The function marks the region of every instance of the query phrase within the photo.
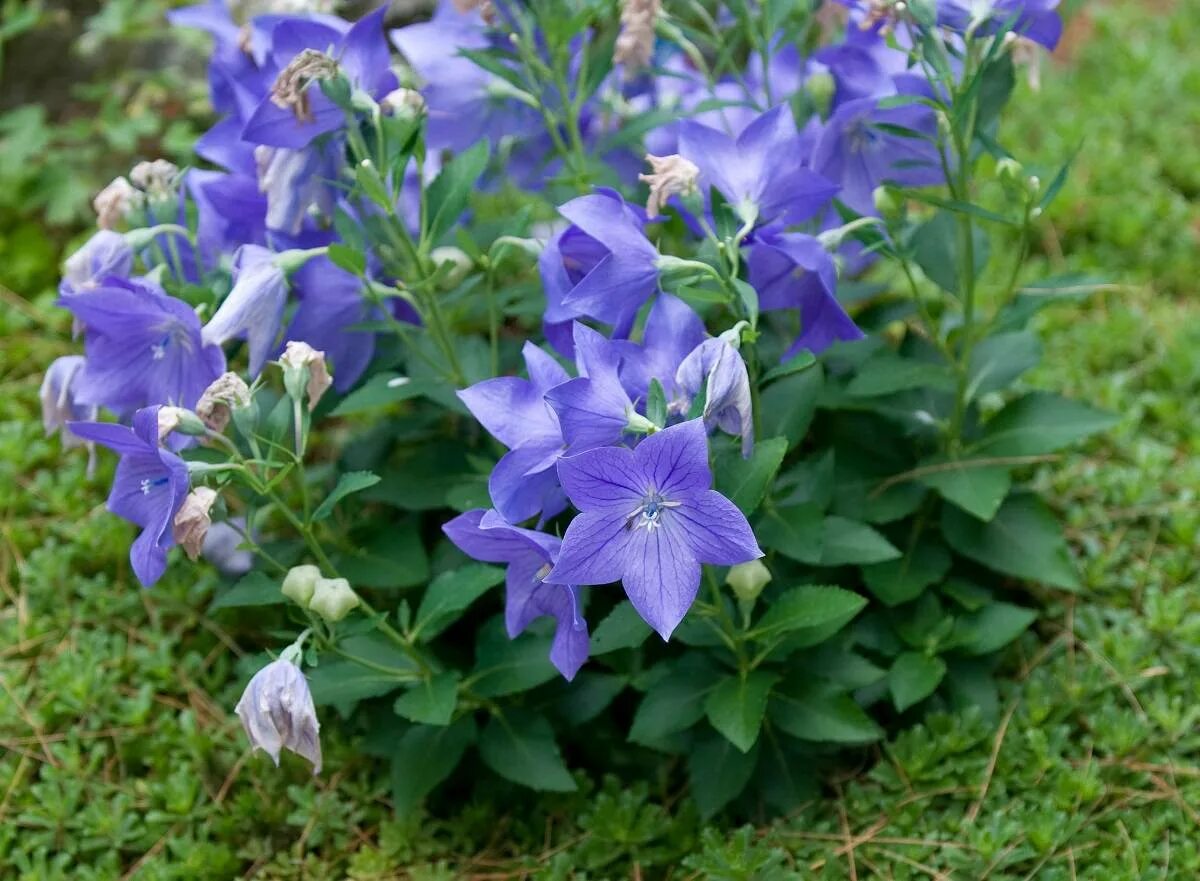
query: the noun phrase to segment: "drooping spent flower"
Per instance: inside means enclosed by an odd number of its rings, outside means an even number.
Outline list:
[[[223,372],[225,361],[221,347],[203,342],[198,316],[188,304],[170,296],[149,280],[126,280],[110,277],[96,287],[60,298],[59,304],[72,312],[84,327],[86,365],[72,384],[78,404],[106,406],[120,413],[155,404],[194,405],[208,385]]]
[[[279,334],[288,290],[287,276],[270,250],[256,245],[243,245],[235,256],[233,288],[203,329],[202,338],[205,344],[218,346],[236,337],[244,336],[248,341],[250,374],[257,376],[274,348]]]
[[[253,749],[263,749],[278,766],[281,749],[285,748],[310,761],[315,775],[320,773],[322,762],[318,721],[310,690],[304,675],[291,656],[299,656],[298,648],[294,653],[287,649],[280,658],[265,666],[251,679],[235,709]]]
[[[200,486],[193,489],[187,496],[173,520],[173,535],[175,542],[182,547],[190,560],[195,561],[200,556],[208,531],[212,524],[210,511],[217,498],[216,491],[208,487]]]
[[[132,273],[134,256],[133,251],[123,235],[108,229],[102,229],[96,233],[77,251],[65,261],[63,278],[60,287],[60,294],[67,296],[73,293],[95,287],[107,276],[127,277]]]
[[[716,188],[745,224],[753,226],[780,219],[796,224],[817,215],[837,192],[837,185],[804,165],[799,135],[789,105],[783,104],[765,112],[747,126],[736,139],[725,133],[691,120],[684,120],[680,126],[678,152],[699,167],[701,189]]]
[[[460,515],[443,526],[443,531],[458,548],[476,560],[507,564],[506,577],[505,621],[508,636],[513,639],[522,632],[538,617],[549,616],[556,620],[556,628],[550,654],[551,661],[567,680],[572,680],[589,655],[589,638],[587,626],[579,611],[578,589],[572,585],[550,584],[544,580],[556,560],[561,543],[556,536],[510,525],[495,511],[476,509]]]
[[[220,433],[228,426],[233,411],[250,406],[251,400],[249,387],[236,373],[226,372],[217,378],[205,389],[195,407],[196,414],[210,430]]]
[[[648,218],[653,219],[657,217],[668,199],[674,195],[688,194],[696,191],[700,170],[695,163],[677,154],[662,156],[647,154],[644,159],[651,165],[652,173],[639,175],[639,180],[649,184],[650,193],[646,208]]]
[[[73,387],[76,378],[85,365],[85,357],[76,355],[59,357],[49,366],[41,384],[39,395],[41,405],[43,426],[47,437],[62,429],[62,447],[67,450],[84,442],[65,427],[69,421],[85,421],[95,419],[97,407],[80,405],[76,402]]]
[[[143,193],[131,185],[125,177],[118,177],[98,193],[92,202],[99,227],[105,230],[114,230],[124,222],[144,201]]]
[[[750,382],[746,365],[736,346],[740,333],[740,326],[717,337],[707,339],[693,350],[680,365],[675,378],[680,387],[693,397],[703,389],[706,393],[702,419],[707,427],[717,427],[727,433],[742,439],[742,454],[747,457],[752,453],[754,440],[753,409]]]
[[[304,342],[289,339],[279,360],[284,369],[285,379],[289,392],[297,395],[302,387],[307,398],[309,409],[315,408],[320,399],[332,384],[325,362],[324,353],[316,350]]]
[[[106,446],[120,456],[107,506],[109,511],[141,527],[142,531],[131,546],[130,559],[135,574],[143,586],[151,586],[165,572],[167,551],[175,543],[172,528],[176,515],[185,502],[189,484],[187,466],[177,455],[159,445],[158,406],[139,409],[133,419],[133,427],[98,422],[70,422],[67,427],[80,438]]]
[[[501,377],[485,380],[459,392],[458,396],[487,431],[510,450],[496,465],[489,479],[489,491],[494,505],[506,521],[518,523],[537,515],[547,520],[566,507],[554,467],[565,446],[557,417],[545,400],[548,391],[568,381],[568,374],[554,359],[532,343],[526,342],[523,352],[529,378]]]
[[[644,438],[635,449],[603,447],[560,460],[558,468],[563,487],[580,513],[569,523],[556,564],[545,579],[552,584],[604,584],[620,580],[639,615],[666,640],[682,620],[697,595],[702,563],[733,565],[763,556],[745,517],[727,498],[711,489],[706,433],[701,420],[690,420]]]
[[[655,35],[655,25],[661,6],[661,0],[623,0],[620,17],[621,29],[614,47],[613,63],[624,67],[627,71],[636,72],[649,66],[653,54]]]

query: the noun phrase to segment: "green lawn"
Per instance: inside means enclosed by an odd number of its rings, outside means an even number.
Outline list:
[[[72,350],[67,321],[50,307],[52,292],[23,298],[0,288],[0,867],[13,879],[205,879],[566,878],[891,879],[1174,879],[1200,876],[1200,304],[1194,296],[1200,271],[1200,53],[1200,1],[1084,4],[1068,36],[1069,60],[1049,65],[1039,94],[1023,92],[1012,110],[1018,135],[1047,166],[1082,143],[1072,179],[1045,225],[1043,253],[1032,271],[1083,270],[1107,276],[1114,284],[1091,300],[1044,314],[1045,366],[1030,380],[1120,412],[1120,427],[1082,452],[1040,467],[1035,478],[1064,511],[1088,588],[1078,596],[1046,595],[1047,617],[1010,653],[1008,682],[994,720],[975,712],[932,716],[828,783],[829,796],[763,828],[705,830],[674,781],[583,780],[577,794],[538,798],[486,791],[439,800],[435,816],[391,819],[386,772],[329,719],[324,732],[327,772],[314,781],[303,762],[250,756],[232,709],[242,675],[234,659],[261,639],[227,612],[205,615],[214,577],[178,565],[152,592],[138,589],[127,566],[128,526],[102,510],[111,457],[89,481],[82,453],[62,456],[57,439],[43,439],[36,400],[41,370],[53,356]]]

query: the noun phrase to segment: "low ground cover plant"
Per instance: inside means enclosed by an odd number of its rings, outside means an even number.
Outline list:
[[[567,3],[442,5],[431,20],[389,29],[382,8],[352,23],[321,12],[236,17],[221,1],[175,11],[172,21],[213,35],[209,80],[218,122],[197,141],[195,167],[145,161],[96,197],[99,232],[68,261],[58,302],[75,317],[84,351],[51,364],[43,388],[44,418],[68,446],[105,447],[120,456],[108,507],[141,529],[129,552],[132,571],[149,588],[175,556],[208,557],[229,579],[209,610],[261,632],[263,649],[237,710],[251,743],[276,759],[287,748],[322,769],[320,724],[340,716],[368,752],[391,760],[393,807],[408,813],[451,776],[489,772],[537,790],[574,791],[573,766],[650,776],[677,758],[705,815],[735,802],[783,812],[806,800],[837,751],[878,741],[887,725],[932,707],[974,705],[996,713],[995,655],[1036,619],[1036,602],[1017,583],[1075,590],[1079,580],[1052,508],[1019,479],[1031,466],[1112,423],[1111,415],[1052,393],[1019,390],[1042,350],[1028,323],[1045,306],[1091,290],[1079,276],[1019,283],[1035,222],[1063,186],[1068,168],[1027,168],[1005,143],[1001,115],[1016,78],[1060,37],[1054,2],[750,4]]]

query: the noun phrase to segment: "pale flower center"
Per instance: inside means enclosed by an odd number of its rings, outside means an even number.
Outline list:
[[[662,514],[669,509],[678,507],[683,503],[667,500],[655,490],[649,493],[638,507],[627,516],[626,527],[632,529],[645,528],[650,532],[662,526]]]

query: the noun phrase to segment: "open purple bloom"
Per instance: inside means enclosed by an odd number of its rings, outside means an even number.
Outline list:
[[[620,335],[627,332],[639,307],[658,289],[658,251],[644,234],[644,215],[613,190],[602,190],[575,199],[559,207],[559,212],[591,241],[560,239],[558,247],[563,254],[563,271],[570,275],[570,260],[578,259],[580,247],[587,256],[598,258],[562,298],[561,305],[569,312],[568,316],[586,316],[616,326]],[[553,276],[547,283],[547,290],[559,283]],[[554,268],[543,263],[543,271]],[[564,240],[569,248],[563,251]]]
[[[566,529],[556,565],[545,578],[550,583],[591,585],[619,581],[642,618],[666,640],[685,616],[698,591],[702,564],[731,565],[763,556],[745,517],[727,498],[712,490],[705,428],[700,420],[691,420],[649,436],[633,450],[621,447],[600,448],[559,460],[559,476],[570,499],[580,512]]]
[[[494,468],[489,481],[489,490],[493,503],[505,520],[518,523],[538,515],[547,520],[563,510],[565,503],[554,467],[564,445],[557,417],[545,401],[546,392],[568,381],[567,373],[554,359],[528,341],[522,351],[530,378],[500,377],[483,381],[459,392],[458,396],[489,433],[509,449]]]
[[[505,616],[506,629],[510,638],[516,638],[536,618],[549,615],[556,620],[556,629],[549,658],[566,679],[571,680],[589,655],[588,627],[579,612],[578,588],[570,585],[544,583],[544,579],[558,556],[561,541],[552,535],[509,525],[497,512],[477,509],[458,516],[443,526],[443,531],[459,549],[476,560],[507,564]]]
[[[1063,28],[1062,20],[1057,11],[1059,0],[938,0],[938,24],[963,32],[974,25],[977,32],[984,35],[994,34],[1003,26],[1010,23],[1010,31],[1043,46],[1049,50],[1053,50],[1061,37]]]
[[[707,335],[702,319],[691,307],[675,296],[662,293],[657,298],[647,318],[641,344],[615,340],[613,344],[623,354],[619,372],[621,381],[630,396],[644,403],[652,379],[658,379],[662,385],[669,408],[672,412],[685,412],[688,406],[687,393],[676,382],[676,373],[681,363],[690,352],[703,342]]]
[[[836,295],[837,273],[831,256],[816,238],[799,233],[780,233],[768,236],[760,236],[751,249],[747,260],[750,282],[757,292],[762,310],[799,309],[802,332],[785,357],[789,357],[802,348],[818,354],[835,342],[861,339],[864,335],[838,302]]]
[[[742,438],[742,454],[748,457],[753,449],[754,438],[752,397],[747,367],[738,350],[723,335],[705,340],[687,356],[678,368],[676,379],[679,386],[690,396],[698,394],[702,387],[705,391],[704,423],[707,428],[717,427],[726,433]]]
[[[680,124],[679,153],[699,167],[702,193],[714,186],[744,221],[759,224],[782,218],[790,222],[801,222],[818,214],[838,190],[836,184],[805,166],[799,137],[789,106],[780,105],[764,113],[752,122],[736,139],[718,130],[687,120]]]
[[[65,261],[64,272],[59,294],[66,296],[98,286],[103,279],[109,276],[127,277],[132,273],[134,254],[124,236],[111,230],[99,230],[77,251]]]
[[[616,344],[585,325],[576,322],[574,326],[574,343],[580,376],[555,386],[546,392],[545,399],[556,413],[567,452],[573,454],[589,449],[618,442],[626,430],[634,405],[621,381],[619,371],[621,356]]]
[[[225,359],[220,347],[203,343],[199,319],[189,305],[164,293],[157,285],[145,280],[124,280],[110,277],[97,287],[62,298],[58,303],[71,311],[83,325],[87,363],[73,385],[77,404],[104,406],[122,413],[152,404],[171,404],[191,408],[206,388],[224,371]]]
[[[141,527],[142,531],[131,547],[130,558],[135,575],[143,586],[150,586],[160,578],[165,570],[167,552],[174,543],[172,528],[174,518],[187,496],[189,484],[187,466],[179,457],[159,444],[158,405],[138,410],[134,416],[132,428],[116,424],[89,422],[69,422],[67,428],[79,438],[106,446],[120,456],[107,506],[109,511]]]
[[[202,338],[206,344],[220,345],[236,337],[246,337],[249,348],[249,368],[252,376],[257,376],[275,347],[287,298],[288,285],[285,273],[275,261],[275,253],[256,245],[243,245],[235,257],[233,288],[203,329]]]

